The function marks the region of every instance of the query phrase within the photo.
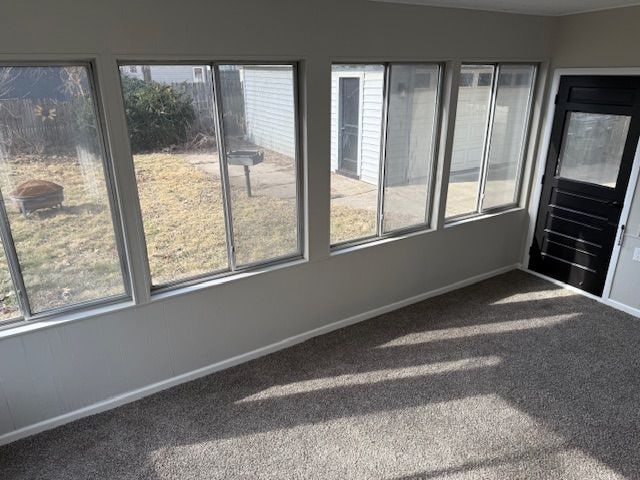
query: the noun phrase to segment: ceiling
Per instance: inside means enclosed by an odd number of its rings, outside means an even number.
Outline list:
[[[640,5],[640,1],[628,0],[372,0],[381,2],[413,4],[444,7],[507,12],[527,14],[557,16],[636,5]]]

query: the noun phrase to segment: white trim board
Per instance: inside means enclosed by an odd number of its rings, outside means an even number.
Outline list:
[[[546,165],[555,110],[554,100],[558,92],[560,79],[562,75],[571,76],[579,75],[608,76],[631,75],[640,76],[640,66],[630,68],[561,68],[553,70],[553,77],[546,104],[546,113],[544,121],[543,132],[538,153],[533,187],[531,191],[528,210],[529,218],[529,225],[521,263],[526,271],[560,285],[566,284],[528,270],[529,258],[529,248],[533,241],[537,217],[541,199],[542,181]],[[638,310],[610,299],[611,288],[621,249],[618,241],[621,233],[620,225],[627,223],[634,191],[640,174],[640,142],[637,147],[626,193],[623,208],[617,228],[616,240],[609,265],[602,297],[597,297],[575,289],[592,298],[603,300],[603,303],[636,316],[640,316]]]
[[[234,366],[278,351],[303,342],[307,340],[378,316],[421,301],[465,287],[510,271],[520,269],[521,264],[513,264],[481,274],[414,296],[361,313],[308,331],[210,365],[188,372],[136,389],[121,394],[93,404],[4,434],[0,436],[0,446],[71,422],[92,415],[97,414],[140,399],[150,395],[172,387]]]
[[[550,283],[588,298],[636,317],[640,319],[640,309],[636,309],[616,301],[609,298],[602,298],[565,283],[529,269],[523,266],[522,265],[519,269],[527,273],[542,279]]]

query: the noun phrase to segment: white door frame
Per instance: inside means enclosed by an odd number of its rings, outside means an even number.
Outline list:
[[[345,78],[359,78],[359,103],[358,136],[358,146],[356,176],[360,179],[362,172],[362,142],[363,134],[362,130],[363,126],[364,102],[364,92],[365,72],[361,71],[356,71],[352,72],[346,71],[341,71],[336,74],[337,82],[337,110],[338,114],[337,121],[337,130],[336,171],[338,171],[340,166],[340,147],[339,142],[341,141],[340,130],[340,126],[342,111],[341,112],[340,83],[340,79]]]
[[[530,194],[528,211],[529,215],[529,223],[526,243],[522,259],[522,268],[528,271],[529,257],[529,247],[533,241],[542,188],[542,178],[544,174],[550,142],[553,120],[555,113],[555,100],[558,90],[561,76],[570,75],[599,75],[604,76],[627,75],[640,76],[640,66],[630,68],[562,68],[554,70],[553,77],[546,106],[546,113],[543,126],[543,133],[538,152],[533,187]],[[640,174],[640,142],[636,151],[617,231],[615,242],[607,274],[602,298],[567,285],[570,289],[607,304],[626,311],[635,315],[640,315],[637,310],[623,305],[610,299],[611,289],[616,268],[619,258],[621,247],[620,243],[621,231],[620,226],[626,223],[629,216],[631,204]],[[556,281],[554,283],[565,285]]]

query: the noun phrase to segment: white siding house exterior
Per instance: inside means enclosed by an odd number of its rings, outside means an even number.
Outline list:
[[[206,82],[210,76],[207,66],[195,65],[183,65],[176,64],[172,65],[150,65],[149,69],[152,81],[166,84],[183,83],[183,82],[196,83]],[[144,79],[143,69],[141,65],[125,65],[120,69],[124,74],[130,77],[137,78],[141,80]]]
[[[361,180],[377,185],[379,172],[382,124],[384,76],[384,68],[380,65],[360,65],[356,66],[344,65],[337,65],[332,68],[331,97],[331,171],[338,171],[340,107],[339,103],[339,78],[344,77],[360,77],[360,119],[357,175]]]
[[[521,157],[522,135],[514,134],[514,130],[521,129],[527,118],[530,90],[526,81],[532,80],[530,65],[520,67],[510,66],[508,74],[500,77],[498,97],[496,101],[491,134],[492,141],[490,153],[492,168],[511,163],[514,169],[518,165],[512,160]],[[482,157],[485,140],[485,131],[487,126],[492,85],[480,84],[479,73],[491,74],[492,69],[488,68],[483,71],[474,73],[465,86],[461,86],[459,90],[456,116],[454,148],[452,152],[451,169],[452,174],[477,170]],[[524,85],[519,82],[520,78],[525,80]]]
[[[295,115],[293,69],[288,66],[243,66],[241,77],[244,94],[246,138],[254,144],[290,157],[295,157]]]
[[[386,150],[385,185],[390,186],[412,184],[425,184],[429,179],[432,166],[433,140],[437,118],[437,111],[439,72],[438,67],[433,65],[405,65],[399,64],[392,67],[389,92]]]

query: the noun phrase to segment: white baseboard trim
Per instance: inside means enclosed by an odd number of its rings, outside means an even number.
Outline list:
[[[525,272],[540,278],[553,284],[599,302],[606,305],[634,316],[640,318],[640,309],[637,309],[608,298],[599,297],[575,287],[564,283],[540,273],[527,269],[529,268],[520,267],[521,270]]]
[[[183,383],[200,378],[221,370],[270,354],[313,338],[378,316],[421,301],[456,290],[504,273],[521,268],[521,264],[517,263],[459,281],[449,285],[355,315],[282,340],[271,344],[189,372],[115,396],[82,408],[0,435],[0,445],[7,444],[18,440],[71,422],[92,415],[97,414],[140,399],[150,395]]]
[[[640,309],[634,308],[614,300],[610,299],[605,299],[607,300],[603,300],[603,303],[636,317],[640,318]]]

